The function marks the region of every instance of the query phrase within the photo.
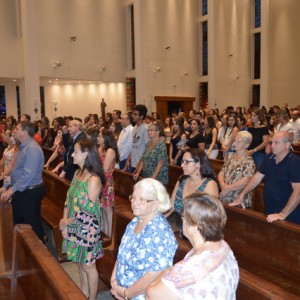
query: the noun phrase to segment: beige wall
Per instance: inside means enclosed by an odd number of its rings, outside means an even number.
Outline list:
[[[90,84],[77,84],[52,84],[44,85],[45,89],[45,97],[47,101],[45,108],[47,116],[52,119],[56,116],[60,116],[71,115],[83,118],[90,113],[96,113],[101,116],[100,103],[103,97],[107,105],[106,112],[112,112],[113,109],[119,109],[124,113],[126,109],[125,101],[126,97],[126,91],[125,84],[121,83],[95,84],[94,83]],[[58,109],[55,114],[54,109],[53,101],[58,101],[57,107]]]
[[[209,95],[209,104],[212,108],[216,105],[221,109],[228,105],[249,105],[251,97],[251,72],[252,60],[251,37],[251,0],[209,0],[210,54],[209,74],[208,78],[202,78],[200,70],[199,23],[200,18],[199,1],[193,0],[66,0],[34,0],[37,8],[38,40],[39,55],[38,60],[40,76],[47,77],[102,81],[106,83],[124,83],[126,76],[136,76],[137,92],[137,102],[146,104],[151,112],[155,110],[154,96],[192,96],[197,98],[194,107],[198,109],[198,82],[208,79],[210,88]],[[282,105],[287,101],[291,107],[299,104],[298,86],[300,81],[300,4],[300,0],[271,0],[269,4],[269,22],[270,26],[263,43],[267,43],[268,79],[260,81],[265,91],[262,103],[268,106],[276,104]],[[0,0],[0,34],[2,43],[0,49],[0,77],[23,78],[22,37],[18,6],[19,0]],[[52,110],[52,100],[58,97],[60,101],[63,114],[79,114],[82,98],[90,108],[85,105],[83,115],[98,107],[98,102],[102,97],[102,93],[97,87],[95,96],[89,93],[87,86],[83,89],[85,95],[81,94],[75,86],[71,88],[75,106],[61,86],[59,97],[51,86],[46,86],[46,112],[51,118]],[[136,71],[127,71],[127,33],[128,25],[126,5],[133,2],[135,6],[136,44]],[[125,109],[125,86],[121,85],[123,89],[115,89],[116,94],[104,93],[109,102],[108,110],[119,106]],[[8,103],[8,113],[16,113],[15,101]],[[57,59],[62,63],[61,67],[54,68],[53,64]],[[14,92],[10,92],[6,99],[13,99]],[[105,72],[99,72],[99,66],[105,66]],[[76,42],[70,40],[70,36],[76,36]],[[12,91],[10,86],[6,91]]]
[[[300,103],[300,95],[299,91],[300,81],[300,61],[299,57],[300,53],[300,1],[296,0],[289,0],[285,1],[279,0],[270,0],[271,23],[270,46],[270,58],[271,62],[270,75],[271,80],[270,85],[270,103],[282,105],[286,102],[292,107]]]

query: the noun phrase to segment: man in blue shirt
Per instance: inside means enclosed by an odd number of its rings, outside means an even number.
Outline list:
[[[292,141],[288,132],[277,132],[272,138],[272,153],[266,156],[264,163],[250,180],[236,200],[230,204],[231,206],[240,205],[244,206],[243,201],[244,195],[253,190],[264,178],[264,213],[267,214],[267,221],[272,222],[278,220],[286,220],[300,225],[300,157],[290,151]]]
[[[13,131],[14,137],[17,140],[21,143],[11,173],[11,182],[6,184],[0,191],[2,201],[7,201],[11,198],[12,204],[14,224],[30,224],[33,230],[42,241],[44,240],[44,232],[40,215],[41,205],[41,201],[45,193],[45,187],[42,181],[42,176],[44,161],[44,156],[41,147],[37,144],[33,138],[34,132],[34,128],[33,124],[27,121],[24,121],[19,123]]]

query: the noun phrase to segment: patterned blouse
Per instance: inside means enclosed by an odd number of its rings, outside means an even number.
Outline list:
[[[139,221],[138,217],[134,218],[128,225],[122,239],[118,254],[117,260],[116,277],[118,284],[123,287],[129,287],[148,272],[161,271],[173,265],[173,258],[178,245],[171,227],[163,215],[159,214],[151,220],[139,234],[134,234],[134,229]],[[145,299],[145,295],[143,294],[131,299],[136,300]]]
[[[223,164],[221,171],[224,173],[224,183],[230,185],[244,177],[250,178],[254,175],[255,171],[255,164],[252,156],[246,155],[241,159],[237,161],[234,159],[234,155],[227,158],[229,159]],[[225,196],[221,196],[221,200],[227,203],[232,203],[237,197],[240,193],[242,191],[243,187],[240,190],[231,191],[227,194]],[[252,192],[249,192],[244,198],[244,203],[245,207],[252,207]]]
[[[156,178],[159,181],[163,184],[168,184],[168,160],[167,149],[165,143],[161,141],[159,141],[150,151],[149,146],[149,142],[147,145],[144,153],[142,157],[143,163],[143,167],[142,176],[145,178],[151,178],[157,166],[158,162],[162,160],[163,161],[163,165],[159,173]]]
[[[162,279],[162,282],[176,294],[181,299],[188,300],[197,299],[207,299],[211,300],[215,299],[230,300],[236,299],[236,294],[235,294],[239,279],[239,271],[237,262],[232,251],[226,242],[222,240],[222,244],[221,248],[215,251],[204,251],[199,254],[193,255],[191,250],[182,261],[178,262]]]

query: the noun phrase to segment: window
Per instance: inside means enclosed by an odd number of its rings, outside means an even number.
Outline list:
[[[254,79],[260,79],[261,60],[261,33],[259,32],[254,34]]]
[[[202,0],[202,16],[209,14],[208,13],[208,3],[207,2],[209,1],[205,0]]]
[[[20,97],[20,91],[19,86],[16,86],[16,94],[17,108],[17,112],[18,120],[20,120],[21,116],[21,112]]]
[[[255,0],[254,5],[254,27],[257,28],[261,27],[261,0]]]
[[[5,86],[0,86],[0,112],[1,118],[4,117],[6,117],[6,107],[5,90]]]
[[[130,55],[129,60],[130,60],[129,65],[131,70],[134,70],[135,68],[135,40],[134,21],[134,5],[132,4],[128,6],[129,24],[129,31],[128,29],[129,35],[129,51]]]
[[[260,107],[260,85],[252,85],[252,104],[255,106]]]
[[[208,75],[208,22],[206,21],[204,22],[202,22],[202,74],[203,76]]]
[[[208,82],[200,82],[199,85],[199,104],[201,109],[207,108],[208,106]]]

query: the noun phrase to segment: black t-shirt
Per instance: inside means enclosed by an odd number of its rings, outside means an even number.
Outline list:
[[[203,134],[202,136],[199,132],[197,135],[192,138],[189,138],[187,142],[186,141],[186,145],[190,148],[199,148],[198,145],[200,143],[205,143],[205,138],[204,140]]]
[[[259,128],[250,127],[248,128],[248,132],[252,134],[253,139],[252,142],[248,148],[248,150],[251,150],[255,148],[260,145],[263,141],[263,136],[268,135],[269,137],[269,132],[267,127],[266,126],[264,127],[257,127]],[[261,152],[265,153],[265,148],[261,149],[258,151]]]

